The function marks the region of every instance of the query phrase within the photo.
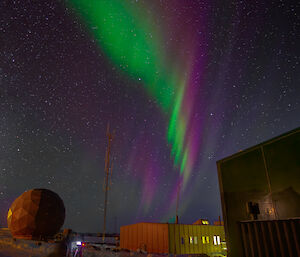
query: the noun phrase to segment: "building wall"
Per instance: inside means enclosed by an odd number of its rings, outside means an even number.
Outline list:
[[[221,248],[225,245],[220,243],[225,240],[225,234],[223,226],[199,225],[172,224],[168,224],[169,230],[169,253],[176,254],[196,254],[205,253],[209,255],[216,253],[224,253],[224,249]],[[219,236],[219,240],[217,240],[217,236]],[[216,237],[214,243],[214,236]]]
[[[140,223],[131,225],[122,226],[120,230],[120,248],[136,251],[137,249],[141,249],[146,251],[149,253],[169,253],[168,225],[159,223]]]
[[[250,202],[258,203],[260,212],[257,218],[262,220],[286,219],[300,216],[300,181],[299,177],[300,171],[300,128],[286,134],[263,143],[224,159],[217,162],[222,204],[223,214],[225,225],[226,239],[229,257],[240,257],[244,256],[241,237],[241,232],[239,229],[238,222],[253,219],[247,209],[247,203]]]
[[[136,251],[138,249],[142,249],[150,253],[158,253],[189,254],[196,254],[205,253],[209,255],[216,253],[224,253],[224,244],[220,243],[225,241],[225,234],[223,226],[199,225],[168,224],[157,223],[140,223],[131,225],[122,226],[120,230],[120,248]],[[218,235],[219,240],[216,239]]]

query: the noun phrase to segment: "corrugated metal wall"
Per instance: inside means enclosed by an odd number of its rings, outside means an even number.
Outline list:
[[[168,224],[169,228],[169,253],[178,254],[197,254],[204,253],[208,254],[217,253],[221,253],[225,251],[222,248],[222,244],[214,244],[214,236],[219,236],[221,241],[225,241],[225,235],[223,226],[197,225],[172,224]],[[206,238],[203,243],[202,237]]]
[[[138,249],[142,249],[150,253],[161,253],[184,254],[198,254],[202,253],[211,254],[220,254],[225,252],[225,250],[221,248],[225,246],[220,242],[225,240],[224,226],[198,225],[168,224],[153,223],[140,223],[126,226],[122,226],[120,230],[120,248],[136,251]],[[216,239],[213,238],[218,236],[219,238],[219,243],[216,243]]]
[[[120,248],[127,249],[135,251],[138,249],[142,249],[150,253],[169,253],[168,229],[168,224],[152,223],[139,223],[135,224],[126,226],[122,226],[120,230]]]
[[[242,237],[244,254],[245,257],[293,257],[300,256],[300,219],[296,219],[282,220],[258,221],[247,221],[239,223]]]

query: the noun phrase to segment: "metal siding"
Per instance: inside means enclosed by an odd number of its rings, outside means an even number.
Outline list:
[[[214,236],[218,236],[217,235],[215,227],[211,226],[209,226],[208,231],[209,231],[210,241],[211,242],[210,245],[211,250],[209,251],[216,252],[218,249],[217,245],[214,244]]]
[[[163,230],[164,236],[163,235],[164,239],[164,253],[169,253],[169,238],[168,234],[169,236],[168,229],[168,224],[164,224]]]
[[[124,227],[121,227],[120,230],[120,248],[124,248],[124,238],[125,240],[124,233]]]
[[[129,246],[129,241],[128,243],[129,237],[129,232],[128,227],[124,227],[124,237],[125,235],[124,242],[124,248],[128,248]]]
[[[179,225],[174,225],[175,235],[175,249],[176,253],[174,254],[180,254],[181,250],[181,242],[180,233],[180,229]]]
[[[197,231],[196,226],[192,226],[192,230],[193,242],[193,249],[195,254],[198,253],[199,253],[199,237],[197,235]],[[197,244],[195,244],[195,237],[197,237]]]
[[[141,243],[140,230],[139,232],[140,228],[140,225],[142,225],[138,223],[137,225],[136,223],[136,229],[135,227],[137,239],[136,242],[136,246],[135,244],[136,249],[140,249],[140,241]]]
[[[185,229],[186,244],[185,248],[186,246],[186,253],[192,253],[191,251],[190,236],[190,226],[192,225],[184,225]]]
[[[123,228],[125,229],[125,237],[126,235],[125,242],[125,247],[128,248],[129,246],[129,228],[127,227]]]
[[[190,253],[193,254],[195,253],[195,251],[194,239],[193,226],[191,225],[189,225],[189,237],[192,237],[192,245],[190,242],[189,246],[190,244]]]
[[[181,224],[179,225],[180,237],[183,238],[184,242],[183,240],[183,245],[181,242],[180,253],[180,254],[184,254],[186,252],[186,248],[185,235],[184,226]]]
[[[207,229],[206,225],[202,225],[201,227],[202,227],[203,236],[205,236],[206,238],[207,234]],[[203,249],[204,249],[203,253],[208,253],[209,249],[209,245],[206,243],[204,244],[203,245]]]
[[[141,249],[142,237],[141,225],[143,224],[139,223],[138,223],[136,228],[137,234],[137,249]]]
[[[210,229],[211,236],[212,240],[213,251],[215,252],[219,252],[219,248],[220,248],[218,244],[217,237],[216,240],[216,246],[214,243],[213,237],[215,236],[217,236],[215,237],[220,236],[218,232],[216,227],[212,226]]]
[[[213,236],[220,236],[221,241],[224,241],[224,228],[221,226],[199,225],[168,224],[139,223],[132,225],[121,227],[120,232],[121,233],[120,244],[121,248],[133,250],[144,249],[149,253],[194,254],[199,254],[204,253],[208,254],[219,252],[222,250],[222,245],[213,245]],[[202,240],[202,236],[209,236],[209,243],[203,244]],[[193,237],[193,244],[190,244],[190,236]],[[181,238],[184,238],[184,244],[181,243]],[[197,245],[195,245],[195,237],[197,237]]]
[[[129,233],[129,229],[127,226],[123,229],[125,230],[125,235],[126,237],[124,241],[125,242],[124,246],[125,244],[125,248],[129,248],[129,235],[130,237]]]
[[[163,233],[163,224],[157,224],[157,245],[158,249],[157,253],[163,253],[164,246]]]
[[[137,250],[138,246],[138,224],[134,224],[132,228],[133,232],[133,248],[131,248],[135,251]]]
[[[183,254],[186,252],[186,241],[184,227],[181,223],[179,226],[180,232],[180,237],[183,238],[184,241],[183,242],[185,243],[181,244],[180,250],[180,253]]]
[[[153,252],[153,235],[152,231],[151,224],[146,224],[147,230],[147,236],[148,246],[147,244],[148,248],[148,252]]]
[[[157,242],[158,244],[157,231],[157,224],[153,223],[155,224],[151,224],[152,226],[151,225],[152,229],[152,236],[153,242],[152,240],[153,244],[152,242],[153,246],[153,253],[156,252],[157,252],[158,248]]]
[[[166,246],[165,233],[166,235],[165,231],[167,227],[166,224],[160,224],[159,227],[159,236],[160,234],[159,243],[159,249],[160,249],[159,253],[168,253],[168,250]]]
[[[189,236],[189,231],[190,233],[189,229],[190,225],[183,225],[184,227],[186,241],[185,248],[186,252],[184,252],[190,254],[191,252],[191,248]]]
[[[183,253],[190,253],[189,240],[188,231],[189,233],[188,226],[189,225],[183,225],[182,224],[184,233],[185,241],[185,245],[184,243],[185,249],[184,247],[185,252]]]
[[[210,233],[209,226],[205,225],[204,227],[205,227],[206,234],[205,236],[209,238],[209,243],[206,243],[207,248],[207,252],[205,253],[208,253],[212,251],[213,250],[212,247],[213,242],[212,244],[213,239],[211,237]]]
[[[168,224],[168,230],[169,246],[169,253],[175,254],[175,231],[174,224]]]
[[[246,254],[250,252],[252,256],[277,256],[286,257],[300,256],[299,241],[292,238],[294,233],[293,224],[298,223],[298,228],[295,230],[300,230],[300,218],[295,218],[293,219],[281,220],[259,221],[251,221],[239,222],[242,232],[246,231],[248,233],[243,233],[243,238],[242,236],[244,253]],[[247,242],[252,240],[253,241],[252,245],[247,244]]]
[[[147,231],[147,227],[145,223],[142,223],[142,240],[144,244],[146,249],[144,250],[148,251],[148,242]]]
[[[180,238],[183,238],[183,234],[181,229],[181,225],[175,225],[175,226],[177,229],[177,231],[179,239],[179,246],[177,250],[178,250],[178,254],[181,254],[182,250],[184,246],[182,243],[182,239]]]
[[[126,242],[126,246],[129,250],[130,244],[130,231],[128,225],[125,229],[126,233],[125,233],[127,237]]]
[[[131,244],[132,236],[131,229],[128,228],[130,227],[127,227],[128,231],[128,233],[127,231],[128,237],[127,248],[130,249],[131,249]]]
[[[203,251],[203,247],[201,235],[202,230],[201,232],[201,226],[196,226],[197,233],[198,237],[198,245],[199,253],[202,253]]]
[[[128,243],[129,237],[129,229],[128,231],[127,226],[125,226],[124,229],[124,237],[125,235],[124,242],[124,247],[126,250],[129,246],[129,241]]]
[[[131,250],[135,250],[137,237],[136,232],[136,225],[134,224],[135,225],[131,225],[130,229],[132,233],[131,244]]]
[[[188,229],[188,225],[182,225],[183,230],[184,234],[184,252],[183,252],[184,254],[189,253],[189,244]]]

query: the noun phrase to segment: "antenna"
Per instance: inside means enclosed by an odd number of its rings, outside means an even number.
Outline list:
[[[106,229],[106,214],[107,210],[108,192],[110,188],[109,185],[109,177],[111,181],[112,169],[112,164],[110,164],[110,160],[111,144],[114,138],[115,132],[114,130],[113,133],[110,133],[110,125],[108,122],[107,127],[106,135],[108,139],[108,143],[106,151],[105,160],[105,179],[103,187],[105,193],[104,208],[104,213],[103,228],[103,232],[102,239],[104,244],[105,239]]]
[[[177,190],[177,194],[176,209],[176,219],[175,224],[178,224],[178,213],[179,201],[179,197],[181,186],[181,181],[178,185]]]

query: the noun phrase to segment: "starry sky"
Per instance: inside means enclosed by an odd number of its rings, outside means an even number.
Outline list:
[[[175,214],[177,189],[180,184],[179,219],[181,223],[191,223],[202,217],[216,221],[221,213],[216,161],[234,153],[291,130],[300,126],[300,33],[299,6],[298,1],[240,1],[176,0],[165,1],[127,0],[70,0],[66,1],[50,0],[2,0],[0,5],[0,226],[6,226],[7,210],[16,197],[31,188],[47,188],[58,193],[66,205],[66,220],[64,226],[82,232],[98,232],[102,231],[104,192],[104,161],[107,142],[106,129],[108,122],[116,134],[111,146],[113,163],[108,208],[108,230],[112,232],[122,225],[143,221],[172,222]]]

